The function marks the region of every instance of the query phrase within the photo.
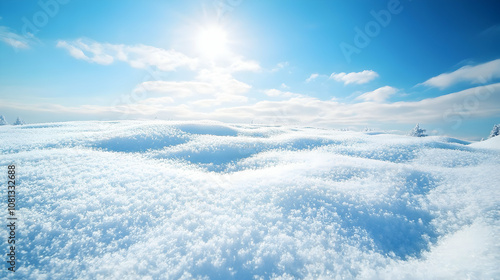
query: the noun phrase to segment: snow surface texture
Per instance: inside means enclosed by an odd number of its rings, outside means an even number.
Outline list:
[[[446,137],[415,137],[306,128],[250,125],[232,125],[204,122],[79,122],[0,127],[0,161],[2,182],[6,182],[6,165],[16,163],[18,175],[18,269],[14,276],[19,279],[400,279],[500,279],[500,246],[499,242],[500,158],[500,137],[474,144]],[[6,249],[7,229],[1,226],[0,235]],[[1,279],[13,275],[4,268],[0,272]],[[1,215],[6,222],[6,210]]]

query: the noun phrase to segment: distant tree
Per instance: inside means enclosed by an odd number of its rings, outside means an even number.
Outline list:
[[[425,134],[426,129],[422,129],[420,128],[418,122],[415,127],[410,131],[408,135],[410,136],[417,137],[424,137],[429,135]]]
[[[13,125],[23,125],[26,123],[18,117],[17,118],[16,122],[13,123]]]
[[[487,138],[492,138],[497,136],[500,135],[500,124],[495,124],[497,125],[494,125],[489,137]]]
[[[8,123],[3,115],[0,115],[0,126],[3,125],[8,125]]]

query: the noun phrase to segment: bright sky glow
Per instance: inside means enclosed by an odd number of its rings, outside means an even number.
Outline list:
[[[227,35],[225,31],[221,27],[217,26],[211,26],[200,30],[198,41],[198,47],[201,53],[211,58],[227,53]]]
[[[238,1],[216,0],[184,1],[76,1],[48,0],[24,2],[0,1],[0,113],[12,124],[18,115],[28,123],[79,120],[145,119],[190,120],[208,119],[227,122],[307,125],[358,130],[366,128],[406,132],[418,122],[433,135],[446,135],[478,140],[487,136],[493,125],[500,122],[500,20],[498,16],[499,5],[497,1],[458,1],[450,2],[393,0],[381,1]]]

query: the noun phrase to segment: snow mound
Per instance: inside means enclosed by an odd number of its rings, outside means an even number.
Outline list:
[[[105,135],[103,139],[96,140],[89,145],[92,147],[99,148],[110,151],[123,152],[144,152],[150,150],[164,149],[166,147],[173,146],[188,142],[189,138],[183,133],[174,127],[158,125],[150,125],[146,126],[143,126],[132,129],[119,129]]]
[[[500,232],[499,150],[483,147],[498,145],[497,137],[475,144],[446,137],[414,137],[386,134],[373,134],[289,126],[234,125],[201,122],[122,121],[118,122],[76,122],[0,127],[0,167],[15,163],[18,176],[18,213],[19,233],[16,249],[19,267],[15,274],[20,279],[399,279],[495,279],[499,274],[500,249],[497,236]],[[8,236],[7,227],[0,227],[0,235]],[[12,276],[3,268],[0,278]]]
[[[469,146],[476,148],[492,149],[496,150],[500,150],[500,137],[496,136],[498,137],[493,137],[483,141],[471,144]]]
[[[209,124],[196,124],[190,123],[186,124],[182,124],[174,126],[182,131],[192,134],[202,134],[220,136],[237,136],[237,132],[236,130],[226,126],[221,125]]]

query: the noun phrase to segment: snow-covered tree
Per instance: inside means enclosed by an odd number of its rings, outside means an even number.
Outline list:
[[[410,136],[417,137],[424,137],[428,135],[426,134],[425,133],[426,129],[422,129],[420,128],[418,122],[415,127],[410,131],[408,135]]]
[[[495,124],[497,125],[494,125],[489,137],[490,138],[497,136],[499,136],[500,134],[500,124]]]
[[[26,123],[18,117],[17,118],[16,122],[13,123],[13,125],[23,125]]]
[[[7,125],[8,123],[2,114],[1,116],[0,114],[0,126],[3,125]]]

